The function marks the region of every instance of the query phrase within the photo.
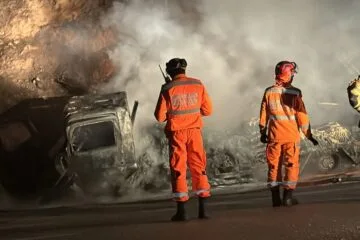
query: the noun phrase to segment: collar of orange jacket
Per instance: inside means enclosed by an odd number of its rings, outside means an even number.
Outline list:
[[[187,74],[177,74],[179,75],[174,76],[173,81],[176,80],[187,78],[186,75]]]
[[[275,81],[275,85],[279,86],[286,87],[290,86],[292,82],[292,77],[288,78],[286,80],[281,78],[276,78]]]
[[[292,80],[285,82],[284,82],[280,80],[276,79],[276,81],[274,85],[274,86],[278,86],[282,87],[287,88],[292,86]]]

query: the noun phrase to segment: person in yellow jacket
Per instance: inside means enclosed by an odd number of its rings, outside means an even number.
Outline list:
[[[354,109],[360,113],[360,74],[357,79],[352,80],[347,88],[347,90],[349,102],[353,109]],[[358,123],[358,127],[360,128],[360,120]]]
[[[349,84],[348,88],[347,89],[349,102],[352,107],[357,111],[360,112],[360,74],[357,79],[352,80]]]
[[[277,207],[282,205],[289,206],[297,204],[297,200],[292,198],[292,193],[297,184],[299,172],[300,138],[300,129],[303,133],[315,146],[319,144],[312,136],[309,119],[302,97],[301,90],[292,86],[292,82],[297,69],[296,62],[282,61],[275,66],[275,84],[265,89],[264,95],[261,104],[259,125],[261,137],[260,139],[262,143],[267,143],[266,151],[266,155],[268,166],[268,185],[271,190],[273,207]],[[280,185],[284,188],[283,199],[281,202],[280,193]],[[281,172],[283,164],[285,167],[285,176],[283,177]]]

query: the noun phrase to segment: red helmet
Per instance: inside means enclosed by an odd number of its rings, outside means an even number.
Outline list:
[[[296,63],[294,62],[286,61],[282,61],[278,63],[277,64],[275,68],[275,75],[277,75],[281,74],[285,71],[291,70],[293,73],[297,73],[298,71],[298,67]]]
[[[278,63],[277,64],[275,68],[275,74],[277,79],[285,81],[289,81],[294,75],[294,74],[298,72],[298,67],[296,63],[294,62],[286,61],[282,61]]]

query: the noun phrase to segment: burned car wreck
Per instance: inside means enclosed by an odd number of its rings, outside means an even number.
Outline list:
[[[73,172],[78,175],[78,184],[82,190],[93,195],[118,195],[127,186],[126,179],[136,171],[137,165],[135,155],[135,145],[132,133],[132,129],[135,111],[130,115],[125,91],[116,94],[95,96],[79,96],[71,98],[65,108],[65,117],[67,142],[65,158],[68,166],[68,171]]]
[[[214,187],[220,187],[239,184],[254,183],[265,183],[267,167],[266,162],[265,149],[266,145],[260,142],[260,136],[258,128],[258,118],[253,118],[235,129],[226,131],[216,131],[212,129],[205,128],[203,132],[204,136],[204,142],[207,154],[207,173],[210,183]],[[357,126],[344,126],[337,122],[331,122],[313,128],[313,134],[319,141],[319,146],[314,146],[305,139],[301,141],[300,173],[300,177],[305,177],[311,175],[331,174],[358,166],[360,159],[359,131]],[[168,161],[168,146],[161,125],[156,125],[148,129],[143,140],[148,142],[148,148],[144,150],[139,160],[139,170],[135,175],[134,182],[138,187],[147,191],[153,191],[170,187],[168,180],[170,172]],[[191,179],[188,175],[189,188]]]
[[[46,201],[52,198],[60,197],[61,193],[70,189],[76,185],[86,196],[109,195],[117,195],[124,191],[127,179],[137,168],[134,139],[132,133],[137,106],[136,101],[132,112],[129,111],[126,92],[119,92],[111,94],[89,95],[66,97],[54,97],[46,99],[28,99],[21,102],[0,115],[0,183],[8,194],[17,199],[41,199]]]
[[[260,134],[258,130],[258,119],[254,118],[240,126],[239,131],[219,132],[207,133],[206,143],[209,149],[208,158],[210,168],[208,171],[211,176],[213,183],[222,185],[237,184],[247,182],[266,181],[266,164],[265,145],[260,142]],[[300,165],[300,177],[311,175],[333,173],[359,166],[360,160],[359,131],[357,126],[353,126],[347,127],[337,122],[330,122],[313,128],[313,135],[319,141],[319,145],[315,146],[305,139],[301,140]]]

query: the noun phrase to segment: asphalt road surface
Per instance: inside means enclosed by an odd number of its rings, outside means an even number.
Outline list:
[[[340,183],[322,186],[299,187],[296,196],[302,204],[291,207],[271,208],[269,192],[264,190],[236,194],[214,195],[209,202],[208,207],[211,214],[211,219],[199,221],[196,217],[197,203],[195,198],[186,205],[190,221],[179,223],[168,221],[174,212],[175,204],[168,200],[120,204],[72,206],[32,210],[0,211],[0,239],[36,240],[59,239],[70,240],[75,239],[98,240],[117,239],[121,240],[150,239],[160,240],[165,239],[177,240],[184,239],[207,239],[235,239],[239,240],[254,239],[279,240],[284,239],[295,240],[299,239],[330,240],[334,239],[341,240],[360,239],[360,183]]]

